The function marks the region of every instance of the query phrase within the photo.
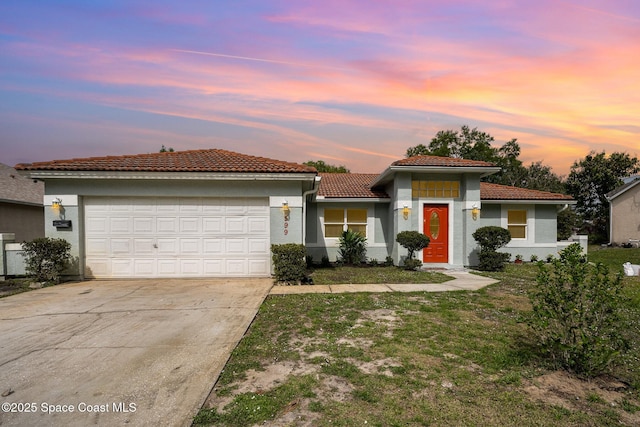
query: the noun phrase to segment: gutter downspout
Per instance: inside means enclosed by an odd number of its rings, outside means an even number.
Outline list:
[[[320,176],[315,176],[313,185],[312,189],[307,191],[303,193],[302,198],[303,196],[302,222],[302,242],[306,247],[306,221],[307,223],[306,214],[307,196],[317,193],[319,189],[321,178]]]

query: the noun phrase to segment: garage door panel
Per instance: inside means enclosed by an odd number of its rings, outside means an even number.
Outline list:
[[[225,239],[225,252],[228,254],[247,254],[247,245],[246,239]]]
[[[201,219],[197,217],[180,217],[179,222],[180,226],[179,227],[180,233],[191,233],[189,234],[197,233],[201,233]]]
[[[203,233],[210,234],[222,234],[224,231],[224,219],[221,217],[206,217],[202,219],[203,223]]]
[[[151,277],[155,276],[157,261],[154,259],[134,259],[134,276],[139,277]]]
[[[86,262],[87,266],[85,269],[85,275],[88,277],[111,277],[111,272],[110,268],[111,264],[111,260],[108,258],[92,258],[87,257]]]
[[[245,217],[227,217],[225,220],[225,234],[247,234],[247,228],[246,226],[247,222]]]
[[[175,276],[179,273],[178,267],[178,263],[176,259],[158,259],[157,264],[158,274],[161,276]]]
[[[252,255],[263,254],[269,250],[269,240],[262,238],[260,239],[247,239],[248,246],[247,253]]]
[[[88,277],[179,277],[269,276],[270,272],[270,259],[269,208],[267,199],[229,198],[181,198],[147,197],[131,198],[85,197],[85,257],[86,273]]]
[[[203,274],[206,276],[224,276],[225,274],[224,268],[224,264],[223,260],[219,259],[205,259],[203,262]]]
[[[191,255],[197,255],[201,254],[201,239],[197,238],[192,238],[190,239],[184,238],[180,240],[180,254]]]
[[[175,217],[158,217],[156,220],[157,233],[162,234],[166,234],[164,233],[174,234],[178,232],[178,219]]]
[[[134,217],[133,222],[133,234],[145,234],[154,232],[154,228],[153,226],[155,221],[153,217]]]
[[[263,259],[248,259],[248,265],[249,275],[253,275],[252,276],[264,274],[264,271],[269,271],[270,265],[268,261]]]
[[[202,276],[202,259],[183,259],[179,261],[181,275],[190,276]]]
[[[179,253],[178,248],[178,244],[177,239],[173,238],[158,238],[157,241],[157,253],[161,255],[176,255]]]
[[[99,216],[101,217],[94,217],[87,219],[86,224],[86,232],[92,234],[96,234],[98,233],[103,234],[107,233],[108,227],[108,218]]]
[[[246,259],[227,259],[226,262],[226,273],[230,276],[238,276],[247,275],[248,270],[247,265],[248,263]]]
[[[117,277],[135,277],[133,266],[135,260],[129,259],[120,259],[116,258],[111,260],[111,272],[112,276]]]
[[[85,249],[88,256],[92,255],[104,256],[108,255],[110,251],[108,239],[107,239],[101,237],[97,238],[87,238],[86,243]]]
[[[133,254],[132,247],[132,242],[130,238],[110,238],[110,251],[112,254],[131,255]]]
[[[105,232],[113,234],[117,233],[122,234],[130,234],[134,231],[133,229],[132,222],[130,217],[112,217],[109,221],[109,226]]]
[[[155,253],[155,249],[154,245],[156,240],[149,238],[133,238],[133,251],[132,256],[141,255],[152,255]]]
[[[221,256],[224,252],[224,240],[220,239],[208,239],[204,238],[203,241],[203,255],[211,257],[217,257]]]
[[[248,227],[248,232],[252,234],[259,234],[264,235],[268,234],[268,221],[266,217],[260,217],[254,218],[250,217],[247,219]]]

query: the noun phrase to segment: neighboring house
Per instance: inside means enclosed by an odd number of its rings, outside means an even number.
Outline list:
[[[61,199],[60,207],[46,209],[46,236],[65,238],[71,242],[73,255],[78,259],[78,275],[85,277],[134,277],[267,276],[271,273],[270,244],[303,243],[318,263],[323,255],[335,261],[339,236],[347,227],[364,233],[368,239],[367,256],[382,261],[389,255],[398,265],[407,254],[395,241],[397,233],[406,230],[418,230],[430,236],[432,244],[418,255],[428,266],[450,268],[477,264],[477,246],[471,234],[483,225],[498,225],[509,229],[514,237],[506,250],[514,254],[545,256],[556,253],[556,213],[575,201],[564,195],[482,183],[479,178],[500,171],[494,164],[479,161],[428,156],[413,157],[394,162],[380,174],[318,174],[314,167],[213,149],[194,151],[66,160],[16,165],[22,174],[45,181],[47,200]]]
[[[30,241],[36,238],[45,236],[43,199],[44,193],[44,183],[20,175],[14,168],[0,163],[0,233],[14,233],[16,242]]]
[[[610,204],[610,243],[618,245],[630,243],[635,244],[636,247],[640,246],[640,175],[636,177],[606,195],[606,197]]]

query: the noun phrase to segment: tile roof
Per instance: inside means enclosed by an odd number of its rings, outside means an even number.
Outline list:
[[[7,165],[0,163],[0,201],[6,201],[27,204],[43,205],[44,187],[44,183],[40,181],[35,181],[20,175],[15,169]]]
[[[320,173],[321,180],[318,195],[327,198],[389,198],[388,194],[383,190],[371,188],[371,184],[378,176],[378,174],[342,173]]]
[[[421,156],[416,156],[403,159],[393,162],[391,166],[425,166],[468,167],[496,167],[496,165],[488,162],[458,158],[423,155]]]
[[[526,189],[517,187],[481,182],[480,185],[480,190],[481,200],[555,200],[570,201],[574,199],[570,196],[562,194],[543,191]]]
[[[50,161],[16,165],[16,169],[33,171],[37,170],[56,171],[120,171],[153,172],[227,172],[250,173],[317,173],[316,169],[305,165],[242,154],[220,149],[205,149],[199,150],[131,155],[83,158]]]

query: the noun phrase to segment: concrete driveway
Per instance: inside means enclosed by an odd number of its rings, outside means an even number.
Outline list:
[[[55,286],[0,299],[0,394],[9,394],[1,398],[0,426],[46,425],[63,426],[114,425],[187,426],[205,400],[226,362],[231,351],[242,337],[272,285],[270,279],[214,280],[158,280],[139,281],[94,281]]]

